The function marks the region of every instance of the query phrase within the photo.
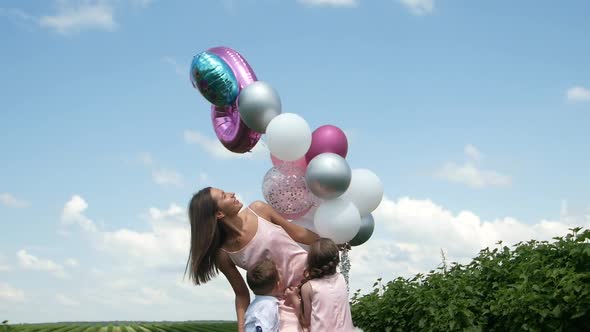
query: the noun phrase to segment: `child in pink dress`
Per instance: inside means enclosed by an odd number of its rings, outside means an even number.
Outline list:
[[[297,289],[289,288],[286,292],[287,301],[297,310],[299,319],[303,327],[308,327],[310,332],[337,331],[349,332],[355,330],[351,316],[347,287],[343,276],[335,270],[339,263],[339,251],[337,246],[331,239],[321,238],[311,245],[307,260],[307,267],[305,271],[306,280],[301,284],[299,297]]]

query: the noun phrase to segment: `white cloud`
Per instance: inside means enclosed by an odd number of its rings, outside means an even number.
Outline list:
[[[212,279],[210,286],[208,290],[212,291],[216,297],[223,298],[227,300],[231,299],[233,300],[235,296],[231,288],[225,287],[227,282],[222,278]],[[183,292],[191,293],[195,296],[203,296],[203,287],[197,287],[193,284],[188,279],[184,279],[178,278],[175,283],[175,287]],[[238,269],[240,273],[246,281],[246,273],[242,269]]]
[[[175,171],[171,170],[162,169],[152,170],[152,178],[156,184],[167,186],[174,186],[181,187],[183,184],[183,178],[181,174]]]
[[[59,293],[57,295],[56,293],[56,298],[57,302],[65,306],[72,307],[76,307],[80,306],[80,303],[77,301],[63,294]]]
[[[93,245],[100,250],[112,254],[114,258],[131,259],[140,266],[149,268],[168,267],[172,265],[183,266],[188,252],[190,233],[186,210],[175,204],[171,204],[168,209],[164,210],[152,207],[148,211],[146,216],[150,229],[146,231],[140,231],[124,228],[113,231],[103,231],[96,228],[91,220],[83,214],[89,205],[80,197],[76,196],[66,203],[61,219],[70,224],[72,220],[91,236]]]
[[[224,319],[235,316],[234,301],[234,293],[225,278],[218,276],[205,285],[195,286],[187,280],[182,280],[182,273],[159,273],[159,271],[124,271],[114,267],[103,280],[95,280],[92,286],[80,290],[79,292],[86,302],[85,306],[95,305],[99,308],[107,307],[117,312],[125,311],[125,319],[141,319],[148,311],[152,320],[177,320],[182,321],[198,319]],[[111,280],[114,275],[121,276]],[[206,303],[202,299],[207,299]]]
[[[147,152],[143,152],[138,154],[138,159],[143,165],[147,166],[151,166],[154,164],[154,160],[151,154]]]
[[[184,132],[184,139],[187,144],[197,144],[211,156],[217,159],[251,159],[262,160],[270,157],[268,148],[261,139],[252,150],[251,152],[247,152],[242,154],[238,153],[234,153],[228,150],[215,138],[211,138],[196,131],[186,130]]]
[[[22,249],[17,252],[17,256],[19,263],[21,267],[27,270],[42,271],[50,273],[55,276],[59,278],[67,278],[68,276],[63,267],[63,266],[52,261],[47,259],[41,259],[28,253],[26,250]]]
[[[190,233],[186,210],[175,204],[171,204],[165,211],[157,208],[150,208],[146,217],[150,227],[148,231],[138,231],[125,228],[110,232],[102,232],[96,235],[96,242],[99,249],[116,257],[120,257],[126,260],[131,260],[143,267],[152,268],[166,268],[172,266],[184,266],[189,247]]]
[[[436,177],[449,181],[466,185],[473,188],[500,187],[510,186],[513,182],[511,177],[492,170],[485,170],[474,164],[480,162],[483,158],[483,154],[474,146],[469,144],[464,147],[464,152],[467,157],[468,161],[462,165],[457,164],[453,162],[446,162],[435,174]]]
[[[576,86],[568,89],[566,94],[567,98],[568,101],[577,102],[590,102],[590,88],[585,88],[581,86]]]
[[[77,267],[79,266],[79,262],[77,260],[70,258],[66,260],[65,265],[71,267]]]
[[[0,260],[0,272],[7,272],[12,271],[12,267],[9,265],[5,263]]]
[[[297,1],[305,5],[312,6],[319,6],[340,7],[356,7],[358,4],[357,0],[299,0]]]
[[[106,275],[106,273],[102,270],[98,268],[94,267],[92,268],[91,268],[89,272],[92,277],[100,279],[100,278],[104,278]]]
[[[470,144],[469,144],[464,147],[464,153],[465,153],[467,157],[476,162],[480,162],[483,157],[483,154],[474,146]]]
[[[410,10],[413,14],[421,16],[421,15],[425,15],[433,12],[434,10],[434,0],[399,0],[402,4]]]
[[[0,300],[4,301],[4,300],[12,302],[24,302],[25,300],[25,295],[24,291],[13,287],[11,285],[1,282],[0,283]]]
[[[57,6],[57,14],[42,16],[39,20],[40,26],[50,28],[60,33],[64,33],[76,32],[87,29],[96,29],[112,31],[118,26],[113,17],[113,8],[106,1],[97,1],[85,0],[81,1],[67,0],[60,0],[56,2]]]
[[[149,218],[154,221],[160,221],[168,219],[172,219],[172,220],[184,222],[185,220],[185,210],[177,204],[172,203],[167,210],[161,210],[157,208],[148,208]]]
[[[166,57],[163,57],[162,61],[170,65],[174,70],[176,74],[186,79],[189,75],[189,71],[188,66],[182,66],[173,58],[168,56],[164,56]]]
[[[474,188],[497,187],[509,186],[512,182],[512,178],[510,176],[504,175],[492,170],[481,170],[472,164],[468,163],[460,165],[450,162],[444,165],[437,173],[438,177],[449,181],[464,184]]]
[[[561,220],[569,224],[582,224],[586,221],[590,221],[590,206],[585,206],[587,207],[575,205],[571,206],[568,201],[564,199],[562,201],[560,213],[560,220]]]
[[[29,206],[28,202],[17,198],[12,195],[13,194],[7,193],[0,193],[0,203],[6,206],[16,208],[23,208]]]
[[[105,286],[109,289],[116,290],[121,290],[130,289],[134,286],[135,286],[141,283],[138,280],[129,278],[118,278],[113,280],[109,280],[105,282]]]
[[[66,203],[62,212],[62,222],[64,225],[77,224],[85,230],[87,231],[96,232],[97,228],[94,222],[85,216],[83,213],[88,207],[87,203],[83,198],[78,195],[75,195]]]
[[[127,1],[111,0],[55,0],[56,13],[48,14],[37,17],[17,8],[0,8],[0,16],[31,22],[43,28],[48,28],[63,34],[93,29],[112,31],[116,29],[118,25],[115,19],[115,9],[123,4],[127,3],[137,7],[145,8],[153,2],[152,0],[131,0]]]
[[[351,261],[351,293],[360,288],[367,292],[376,278],[383,277],[385,282],[400,276],[408,277],[435,269],[442,261],[440,250],[444,250],[449,265],[451,262],[468,263],[478,255],[480,249],[487,247],[495,248],[498,241],[502,240],[504,245],[510,246],[520,241],[537,240],[550,240],[556,236],[563,236],[569,232],[568,228],[576,226],[590,227],[590,217],[581,222],[571,224],[566,220],[555,221],[541,220],[533,224],[528,224],[511,217],[507,217],[486,221],[470,211],[461,211],[456,214],[429,200],[419,200],[403,197],[395,201],[385,197],[379,207],[373,213],[376,225],[373,238],[361,246],[353,248],[350,253]]]
[[[84,199],[77,195],[74,195],[65,205],[62,214],[62,220],[66,220],[68,221],[73,220],[79,217],[86,210],[88,206]]]
[[[163,304],[171,300],[170,298],[165,290],[159,289],[155,289],[147,287],[142,287],[139,292],[135,294],[135,296],[130,297],[130,301],[137,304],[144,305]]]
[[[14,18],[25,21],[36,21],[35,17],[30,15],[22,10],[14,8],[0,8],[0,16]]]
[[[12,267],[6,262],[5,254],[4,256],[1,252],[0,255],[0,272],[5,272],[12,271]]]
[[[210,178],[208,174],[204,172],[200,172],[199,177],[199,183],[203,185],[205,185],[209,183],[210,182]]]
[[[153,3],[155,1],[153,0],[131,0],[131,3],[138,6],[142,7],[146,7]]]
[[[184,178],[182,174],[174,170],[162,168],[158,166],[156,161],[150,153],[146,152],[138,153],[138,159],[141,163],[147,167],[151,168],[152,179],[156,184],[164,186],[171,186],[182,187],[184,184]]]

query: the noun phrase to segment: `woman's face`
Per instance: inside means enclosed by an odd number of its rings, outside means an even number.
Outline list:
[[[216,202],[218,206],[219,210],[217,218],[220,219],[226,216],[230,216],[237,215],[241,209],[243,205],[240,201],[236,199],[235,194],[231,192],[226,192],[220,189],[216,188],[211,188],[211,196]]]

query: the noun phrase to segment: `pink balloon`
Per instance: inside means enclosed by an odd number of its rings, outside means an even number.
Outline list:
[[[305,156],[304,156],[297,160],[293,161],[287,161],[287,162],[280,159],[271,154],[271,159],[273,166],[277,167],[281,165],[286,163],[290,165],[291,166],[303,171],[306,171],[307,167],[307,162]]]
[[[310,209],[306,210],[305,210],[299,213],[290,214],[282,213],[278,213],[286,219],[291,220],[299,219],[307,214],[308,214],[309,210]]]
[[[262,190],[264,197],[268,204],[276,210],[280,214],[287,219],[296,219],[306,214],[315,203],[316,199],[307,186],[305,179],[305,171],[295,168],[285,163],[279,166],[271,168],[264,177],[262,186]]]
[[[328,152],[337,154],[344,158],[346,157],[348,149],[348,142],[346,136],[342,130],[335,126],[331,125],[325,125],[316,129],[312,134],[312,141],[309,149],[305,156],[306,162],[308,163],[316,156],[323,153],[328,153]]]

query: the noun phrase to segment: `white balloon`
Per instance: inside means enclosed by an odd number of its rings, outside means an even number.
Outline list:
[[[352,175],[351,182],[347,190],[340,198],[348,200],[355,204],[358,209],[361,216],[366,216],[377,208],[381,201],[383,196],[383,186],[378,176],[368,169],[352,169]]]
[[[361,216],[356,206],[352,202],[339,198],[327,200],[320,205],[316,211],[314,217],[314,224],[318,234],[322,237],[326,237],[331,239],[338,244],[342,244],[348,242],[354,238],[358,232],[361,226]]]
[[[315,212],[317,209],[317,207],[312,207],[306,214],[296,219],[292,219],[291,222],[301,226],[305,228],[314,232],[317,232],[315,228],[314,222],[314,218]]]
[[[313,206],[305,215],[297,219],[295,219],[291,220],[292,223],[298,225],[307,229],[315,233],[317,233],[317,231],[314,224],[314,216],[316,211],[318,207],[317,206]],[[303,249],[309,252],[309,250],[310,246],[305,244],[299,243],[298,243]]]
[[[267,145],[272,155],[281,160],[286,161],[294,161],[303,157],[308,150],[311,144],[312,133],[308,124],[303,118],[296,114],[290,113],[284,113],[276,116],[271,120],[266,129],[267,141]]]

